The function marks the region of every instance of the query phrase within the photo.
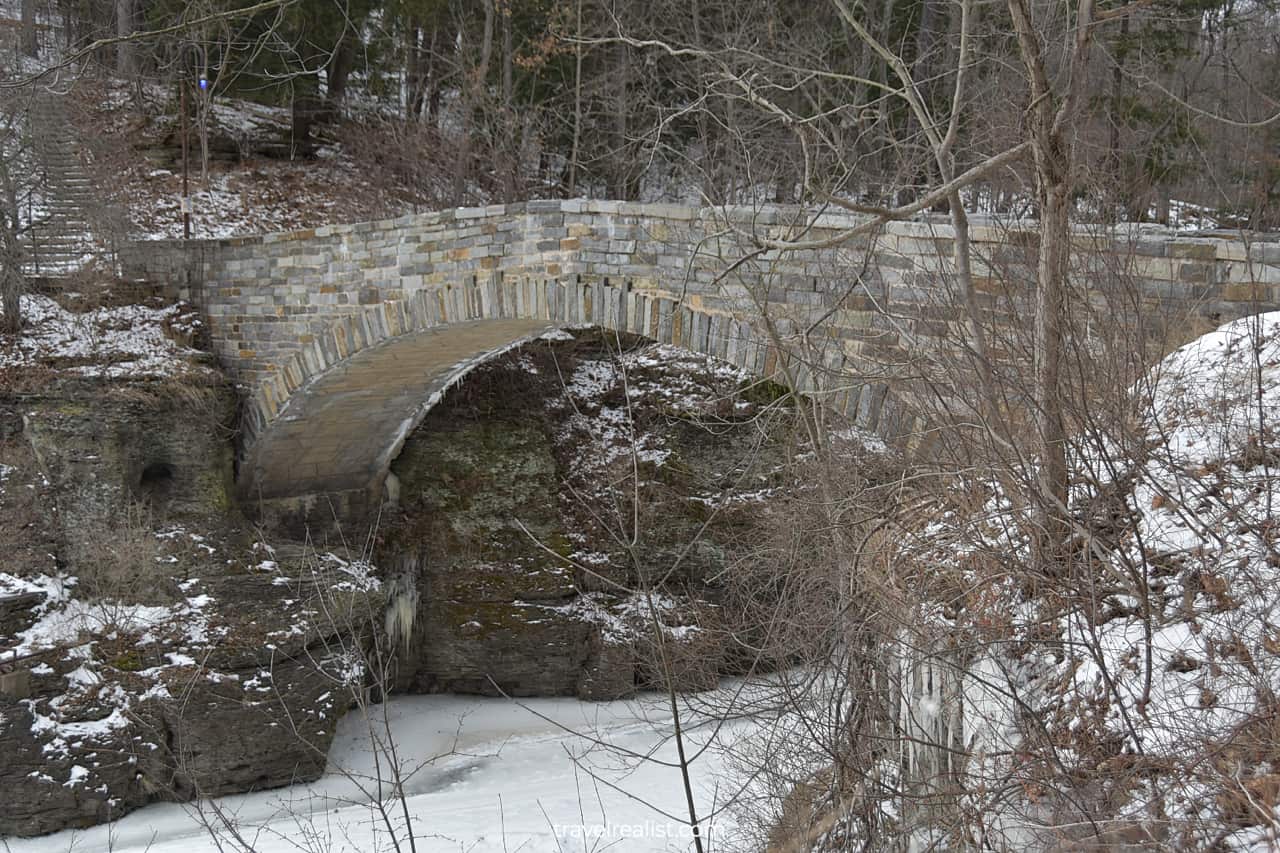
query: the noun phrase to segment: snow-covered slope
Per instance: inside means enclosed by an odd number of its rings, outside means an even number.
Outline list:
[[[1170,354],[1150,375],[1151,412],[1143,427],[1148,455],[1119,472],[1096,456],[1088,461],[1100,483],[1117,473],[1133,482],[1126,499],[1129,522],[1115,549],[1113,565],[1131,581],[1130,594],[1113,596],[1114,618],[1102,620],[1081,612],[1068,621],[1064,638],[1090,654],[1070,654],[1059,670],[1064,680],[1058,722],[1076,730],[1092,722],[1124,745],[1123,752],[1154,771],[1159,782],[1135,793],[1123,810],[1136,816],[1167,815],[1174,836],[1187,845],[1205,842],[1200,826],[1218,827],[1231,847],[1275,845],[1280,794],[1280,716],[1280,525],[1274,516],[1280,500],[1280,312],[1231,322]]]
[[[974,587],[966,628],[988,648],[970,670],[966,730],[988,754],[968,766],[971,785],[1011,784],[1019,794],[983,795],[992,839],[1037,846],[1052,838],[1088,838],[1174,849],[1274,849],[1280,839],[1280,530],[1275,511],[1280,507],[1280,312],[1231,322],[1168,355],[1134,391],[1144,413],[1118,435],[1076,436],[1074,504],[1078,551],[1066,577],[1026,581],[996,570],[1027,559],[1014,508],[996,497],[976,517],[954,512],[930,528],[926,538],[953,539],[964,528],[969,542],[941,558],[965,567],[963,577]]]

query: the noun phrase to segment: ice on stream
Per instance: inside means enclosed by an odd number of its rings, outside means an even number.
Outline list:
[[[340,724],[325,776],[313,783],[256,793],[222,797],[202,804],[153,804],[107,825],[32,839],[8,839],[11,853],[112,850],[118,853],[194,853],[251,848],[259,853],[395,850],[387,824],[389,820],[403,841],[406,808],[419,853],[586,851],[676,851],[693,849],[679,770],[658,762],[675,762],[670,713],[660,696],[625,702],[590,703],[571,699],[522,700],[436,695],[395,697],[388,703],[349,713]],[[734,831],[732,809],[720,811],[737,787],[722,750],[759,724],[740,721],[716,727],[708,718],[691,717],[693,750],[710,743],[693,764],[693,781],[700,813],[708,816],[700,831],[727,839]],[[388,772],[388,744],[394,741],[405,794],[404,803],[389,795],[395,774]],[[387,817],[377,808],[379,775]],[[242,842],[233,842],[223,820],[234,825]],[[203,822],[222,827],[217,840]]]

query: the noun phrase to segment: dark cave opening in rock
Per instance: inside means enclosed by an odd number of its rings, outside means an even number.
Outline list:
[[[138,481],[136,490],[139,498],[157,507],[166,505],[169,501],[173,491],[175,479],[174,467],[168,462],[154,462],[147,465],[142,471]]]

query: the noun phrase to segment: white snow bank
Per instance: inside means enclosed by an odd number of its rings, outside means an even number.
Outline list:
[[[65,586],[69,585],[66,578],[43,575],[32,577],[24,577],[5,572],[0,572],[0,596],[6,596],[33,593],[45,593],[45,607],[51,602],[61,600],[65,593]],[[74,579],[70,579],[70,584],[74,584]]]
[[[1280,316],[1280,311],[1230,322],[1165,357],[1133,391],[1142,408],[1126,439],[1075,436],[1073,505],[1097,546],[1080,555],[1071,585],[1058,586],[1052,599],[1028,591],[1000,566],[1028,560],[1023,520],[994,484],[980,513],[963,507],[941,514],[922,533],[940,563],[959,570],[984,593],[973,620],[1002,639],[1000,660],[979,660],[981,681],[997,688],[967,697],[966,734],[983,754],[968,771],[989,778],[997,765],[1016,775],[1020,766],[998,754],[1036,756],[1007,725],[1013,710],[991,696],[1016,693],[1037,721],[1030,732],[1058,739],[1052,762],[1046,758],[1041,771],[1052,776],[1059,765],[1102,784],[1126,761],[1152,775],[1150,785],[1135,786],[1114,816],[1168,826],[1171,846],[1195,846],[1219,831],[1226,849],[1257,849],[1280,828],[1275,802],[1257,798],[1278,768],[1254,745],[1280,691],[1280,540],[1274,519],[1280,506]],[[1011,808],[1000,820],[1010,842],[1035,821],[1033,800]],[[1239,797],[1255,798],[1246,818],[1222,810]]]
[[[65,578],[40,577],[27,582],[28,586],[40,589],[48,595],[39,619],[30,627],[18,634],[19,642],[14,652],[20,656],[57,648],[74,646],[100,634],[139,634],[138,645],[159,642],[161,635],[174,634],[186,638],[188,642],[199,643],[207,640],[208,618],[204,610],[214,601],[209,595],[198,595],[172,605],[156,606],[69,598],[68,587],[75,582]],[[0,576],[0,585],[6,576]]]
[[[1272,518],[1280,500],[1280,436],[1276,430],[1280,408],[1280,311],[1231,322],[1168,355],[1150,375],[1147,389],[1152,402],[1145,430],[1149,455],[1126,473],[1136,480],[1127,501],[1135,523],[1125,534],[1118,552],[1120,566],[1138,566],[1151,578],[1152,624],[1137,616],[1112,619],[1094,628],[1101,657],[1083,662],[1073,675],[1074,689],[1084,696],[1102,694],[1108,669],[1124,702],[1116,704],[1108,723],[1143,751],[1174,756],[1226,736],[1258,710],[1259,697],[1280,690],[1280,660],[1275,640],[1280,622],[1280,600],[1273,594],[1280,577]],[[1081,643],[1091,636],[1081,613],[1068,630]],[[1108,482],[1111,472],[1098,458],[1087,459],[1097,481]],[[1118,602],[1141,609],[1137,599]]]

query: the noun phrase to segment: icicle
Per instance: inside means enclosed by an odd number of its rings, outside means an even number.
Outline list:
[[[401,491],[401,483],[399,477],[392,472],[388,471],[385,478],[384,483],[385,503],[394,508],[399,506]]]
[[[420,597],[416,584],[418,561],[416,557],[405,557],[401,572],[388,582],[388,601],[384,619],[385,630],[389,638],[406,652],[409,648]]]

